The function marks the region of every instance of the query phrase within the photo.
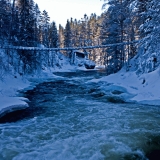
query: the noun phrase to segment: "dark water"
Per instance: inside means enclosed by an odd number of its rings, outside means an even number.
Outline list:
[[[99,94],[99,88],[100,84],[86,83],[89,80],[93,78],[98,78],[105,75],[105,72],[89,71],[78,71],[80,72],[64,73],[54,73],[58,76],[65,77],[42,83],[36,86],[33,90],[28,91],[23,95],[30,100],[30,108],[25,110],[16,112],[9,115],[0,120],[0,160],[60,160],[148,160],[160,160],[160,108],[157,106],[150,106],[134,104],[120,103],[111,103],[102,99],[103,95],[95,96],[98,91]]]

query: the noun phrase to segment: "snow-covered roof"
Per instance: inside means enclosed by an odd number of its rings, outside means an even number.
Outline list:
[[[78,50],[74,50],[74,52],[86,55],[90,53],[87,52],[83,52]]]

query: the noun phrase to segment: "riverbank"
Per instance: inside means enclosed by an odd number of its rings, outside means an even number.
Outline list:
[[[112,74],[108,76],[106,76],[100,79],[95,79],[91,80],[91,82],[98,83],[103,82],[100,88],[102,90],[104,90],[104,92],[113,92],[113,91],[118,93],[119,91],[119,94],[116,94],[116,96],[121,98],[126,102],[130,102],[142,104],[153,105],[160,105],[160,82],[159,84],[160,76],[160,70],[158,67],[158,69],[152,72],[143,74],[138,76],[135,72],[135,71],[126,72],[125,69],[123,69],[117,73],[116,74]]]
[[[27,100],[27,99],[23,97],[19,97],[18,95],[18,91],[21,90],[22,90],[30,85],[29,81],[25,78],[19,76],[7,75],[2,79],[0,81],[0,116],[1,116],[7,112],[11,112],[15,110],[23,109],[27,107],[28,107]]]
[[[24,109],[28,107],[29,107],[27,101],[28,103],[28,99],[25,98],[20,96],[19,91],[24,90],[28,90],[34,88],[37,83],[40,83],[45,81],[48,79],[52,80],[58,77],[53,74],[53,72],[71,72],[76,70],[77,68],[74,66],[68,65],[65,67],[60,69],[58,68],[47,69],[41,73],[37,74],[38,75],[21,76],[17,74],[15,75],[7,74],[0,79],[0,117],[7,113],[12,112],[18,110]],[[83,67],[82,69],[84,69]]]
[[[100,89],[101,89],[103,93],[113,92],[117,92],[115,97],[120,97],[121,99],[122,97],[125,102],[130,102],[143,104],[154,105],[160,105],[160,89],[159,91],[160,85],[159,81],[160,77],[160,70],[158,69],[152,72],[138,76],[137,76],[135,72],[126,72],[123,68],[120,72],[98,79],[94,79],[88,82],[98,83],[105,82],[103,83],[102,83]],[[58,77],[53,74],[53,71],[63,72],[67,72],[76,71],[76,68],[70,67],[71,68],[67,68],[59,70],[49,70],[42,73],[41,75],[37,76],[23,77],[16,75],[7,75],[4,79],[0,81],[0,114],[1,116],[7,112],[11,112],[15,110],[20,110],[25,108],[29,106],[28,105],[27,103],[28,99],[25,98],[20,96],[18,91],[26,89],[32,88],[37,84],[33,83],[34,78],[36,82],[42,82],[49,78],[52,80],[52,79]],[[114,94],[110,94],[111,97]],[[123,94],[118,94],[121,93]]]

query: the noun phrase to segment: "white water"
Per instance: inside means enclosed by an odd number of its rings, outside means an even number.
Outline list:
[[[88,94],[88,91],[97,87],[91,85],[87,88],[83,83],[85,78],[76,77],[76,80],[71,80],[45,83],[38,86],[34,93],[29,93],[30,99],[32,100],[31,107],[36,108],[29,116],[17,121],[9,123],[0,124],[0,160],[78,160],[128,160],[147,159],[146,154],[153,149],[160,149],[159,144],[154,142],[160,139],[160,107],[132,104],[114,104],[103,101]]]

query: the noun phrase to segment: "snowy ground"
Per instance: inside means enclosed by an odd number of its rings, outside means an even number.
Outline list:
[[[121,72],[104,77],[100,79],[94,79],[89,82],[99,83],[99,82],[103,85],[101,85],[101,90],[104,92],[108,93],[110,92],[111,94],[116,92],[116,96],[118,96],[122,98],[127,102],[136,102],[144,104],[159,105],[160,105],[160,85],[159,81],[160,77],[160,69],[158,69],[150,73],[139,76],[136,75],[135,72],[127,72],[124,70],[119,71]],[[10,111],[24,108],[28,107],[27,103],[27,99],[18,96],[18,90],[22,90],[27,88],[34,87],[35,84],[32,82],[23,77],[23,78],[19,76],[15,77],[11,75],[5,77],[4,80],[0,80],[0,115],[1,115],[6,112],[10,112]],[[40,77],[40,78],[35,76],[31,79],[37,78],[40,81],[44,81],[45,79],[50,77],[51,79],[57,77],[52,74],[52,73],[51,69],[50,71],[45,71]],[[60,71],[64,72],[71,71],[75,70],[76,68],[69,66],[55,71]]]
[[[119,72],[115,74],[110,75],[97,80],[97,79],[90,81],[93,82],[97,83],[100,82],[104,82],[106,83],[102,83],[101,89],[108,93],[110,91],[111,93],[116,91],[118,93],[117,96],[121,97],[124,101],[129,102],[135,102],[143,104],[156,105],[160,105],[160,85],[159,81],[160,77],[160,68],[158,68],[158,69],[152,72],[145,74],[140,75],[142,76],[135,75],[137,74],[133,71],[131,72],[127,72],[123,69]],[[114,95],[116,94],[111,94]],[[119,94],[118,92],[119,90]]]
[[[20,108],[20,109],[28,107],[27,103],[26,102],[27,99],[26,99],[22,97],[18,97],[17,95],[17,91],[20,90],[21,90],[29,86],[30,83],[27,80],[20,77],[16,77],[9,75],[11,76],[7,76],[2,80],[0,80],[0,115],[8,111],[9,112],[18,108]]]
[[[1,79],[0,80],[0,117],[7,112],[11,112],[15,110],[22,109],[23,109],[29,106],[28,105],[27,102],[29,100],[23,97],[19,97],[19,92],[17,91],[23,90],[33,89],[37,82],[42,82],[48,79],[53,80],[51,79],[56,78],[58,77],[54,75],[53,72],[69,72],[73,71],[77,69],[75,66],[67,65],[60,69],[59,68],[55,68],[48,70],[47,69],[41,73],[41,75],[30,76],[28,77],[24,77],[16,75],[7,75]],[[78,68],[84,70],[86,69],[83,66],[82,68]]]

